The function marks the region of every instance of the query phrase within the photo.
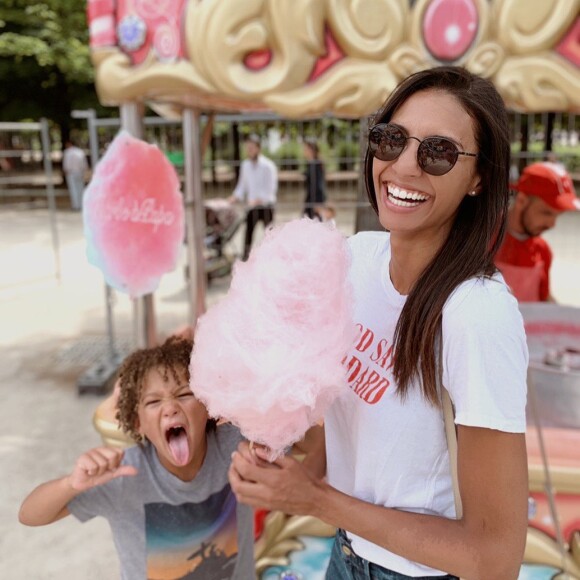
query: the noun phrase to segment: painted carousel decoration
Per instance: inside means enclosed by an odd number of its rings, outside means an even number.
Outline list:
[[[580,111],[580,0],[552,0],[530,4],[529,0],[334,0],[279,2],[275,0],[115,0],[88,0],[92,57],[96,67],[96,83],[102,102],[113,104],[137,100],[218,110],[273,110],[287,117],[301,117],[330,112],[340,116],[361,117],[376,110],[400,79],[414,71],[443,63],[459,64],[493,80],[511,109],[530,111]]]

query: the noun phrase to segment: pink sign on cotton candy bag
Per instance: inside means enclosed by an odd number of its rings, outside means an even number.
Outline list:
[[[88,260],[102,271],[109,285],[136,298],[155,291],[162,275],[175,268],[184,234],[184,212],[179,180],[174,168],[158,147],[132,137],[129,133],[122,131],[115,138],[94,171],[93,177],[84,194],[83,213]]]
[[[348,276],[350,261],[345,237],[332,227],[309,219],[293,221],[267,232],[261,244],[252,251],[248,262],[236,264],[229,293],[199,320],[191,362],[191,388],[196,397],[206,404],[210,415],[223,418],[237,425],[248,439],[267,446],[272,460],[304,435],[308,428],[320,420],[331,403],[346,388],[345,373],[342,360],[356,337],[352,314],[352,292]]]

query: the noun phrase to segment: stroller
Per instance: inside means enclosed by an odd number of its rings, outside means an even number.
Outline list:
[[[237,255],[236,250],[231,243],[234,236],[245,219],[245,214],[241,209],[228,203],[225,199],[215,198],[206,200],[204,204],[205,209],[206,229],[204,240],[204,253],[205,267],[208,283],[213,279],[229,275]]]

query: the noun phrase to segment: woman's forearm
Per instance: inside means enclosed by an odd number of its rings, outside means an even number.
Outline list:
[[[333,526],[345,529],[352,533],[405,558],[468,580],[515,580],[518,576],[521,560],[520,554],[510,553],[510,542],[503,541],[502,535],[474,526],[470,527],[466,521],[402,511],[379,506],[353,498],[322,482],[312,503],[314,515]]]

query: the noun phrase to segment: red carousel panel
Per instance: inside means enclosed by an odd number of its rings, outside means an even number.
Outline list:
[[[556,48],[556,52],[568,60],[577,67],[580,67],[580,17],[577,17],[567,33]]]
[[[326,51],[324,55],[317,60],[309,77],[308,82],[313,82],[330,68],[345,57],[345,54],[337,42],[330,28],[326,26],[324,35]]]

